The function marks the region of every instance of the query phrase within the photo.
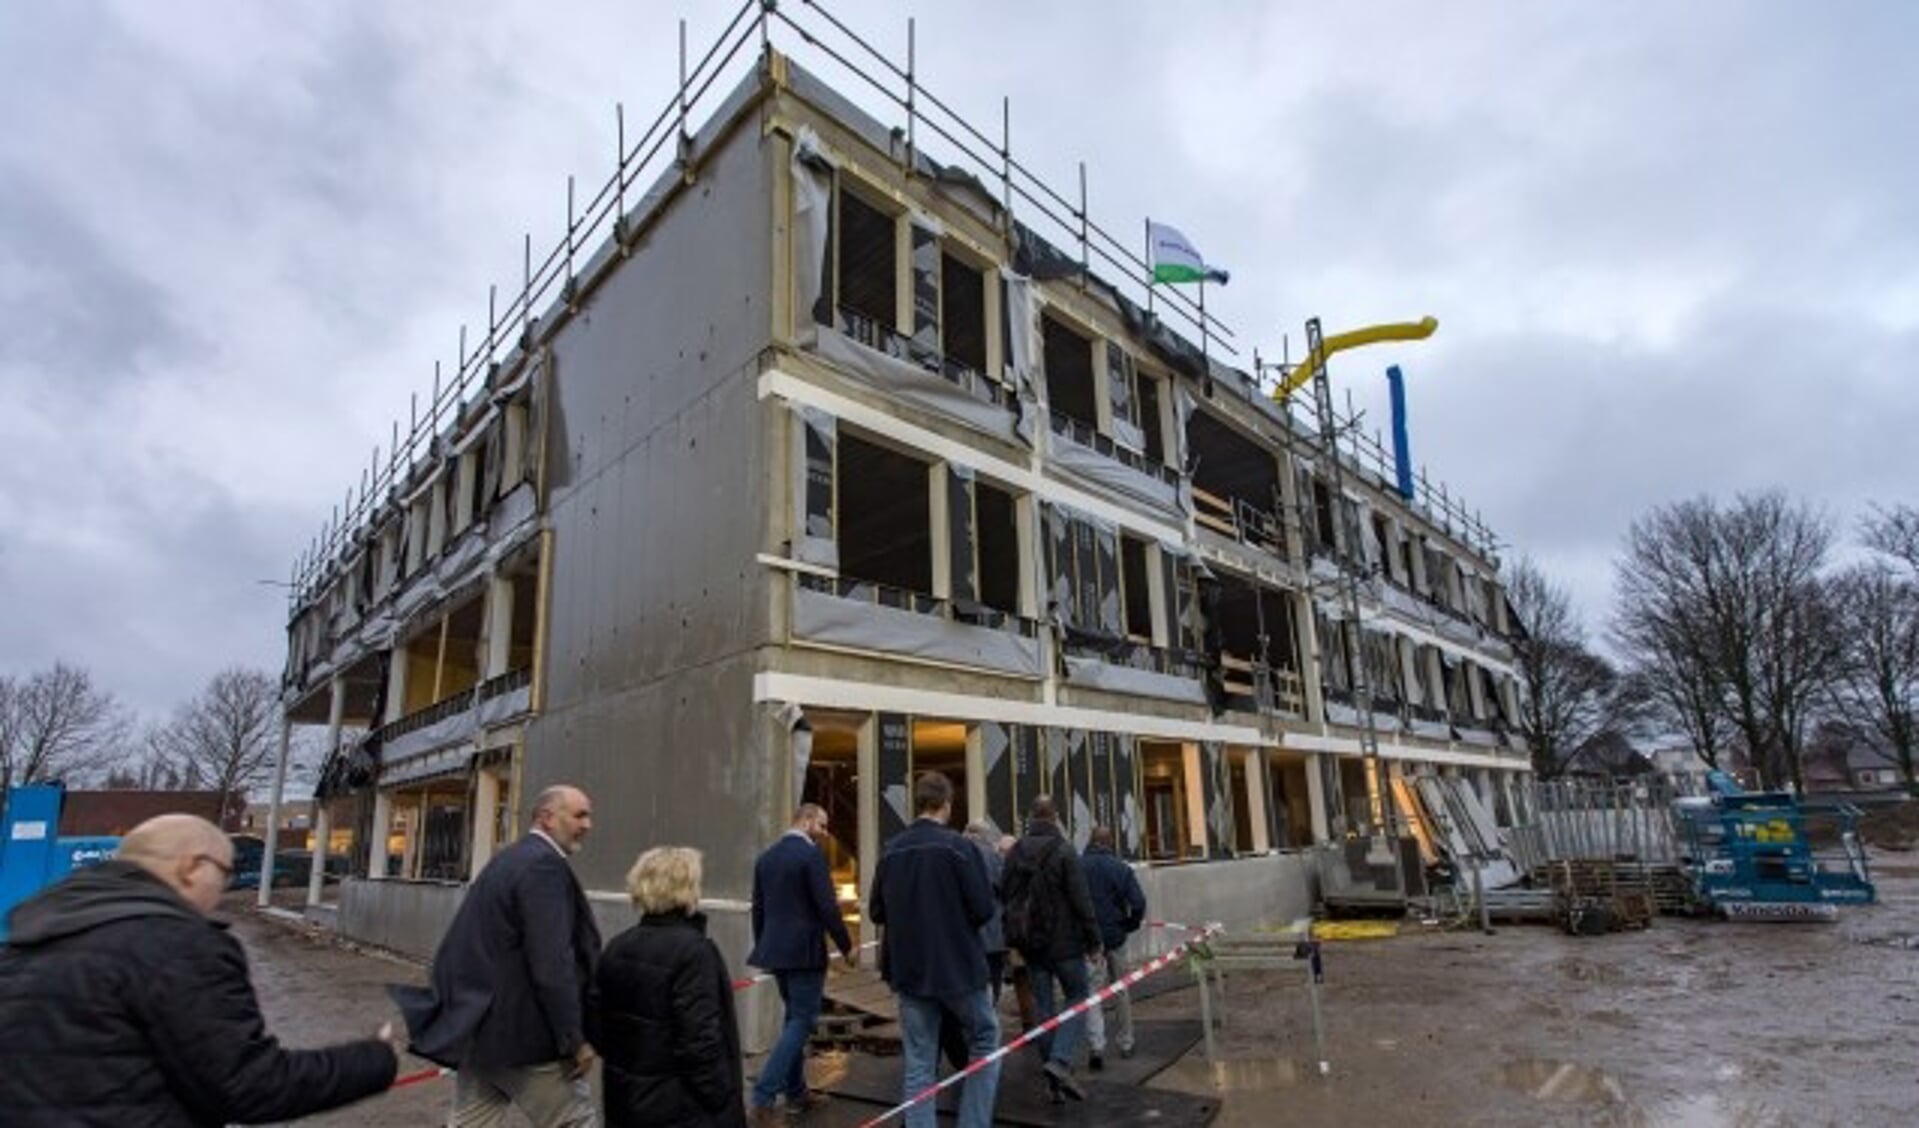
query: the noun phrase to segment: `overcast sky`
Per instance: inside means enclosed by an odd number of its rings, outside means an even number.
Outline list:
[[[1442,328],[1430,342],[1344,354],[1332,374],[1383,429],[1385,364],[1407,370],[1415,457],[1474,504],[1510,544],[1571,584],[1596,626],[1610,599],[1610,557],[1634,515],[1678,498],[1784,486],[1851,526],[1868,501],[1919,501],[1911,445],[1919,414],[1912,359],[1919,354],[1919,6],[1900,2],[1305,4],[967,3],[835,3],[834,14],[903,56],[907,14],[917,15],[921,80],[991,133],[1007,94],[1019,158],[1067,191],[1086,161],[1094,221],[1125,234],[1149,215],[1175,224],[1234,277],[1208,304],[1270,358],[1316,314],[1330,331],[1433,314]],[[453,360],[459,324],[483,322],[488,284],[517,280],[523,231],[543,250],[563,229],[566,176],[594,189],[611,173],[615,102],[648,121],[673,90],[677,18],[701,50],[733,9],[701,4],[63,2],[0,6],[0,674],[76,662],[139,710],[159,714],[235,661],[280,669],[286,608],[279,581],[441,360]],[[787,35],[796,57],[872,104]]]

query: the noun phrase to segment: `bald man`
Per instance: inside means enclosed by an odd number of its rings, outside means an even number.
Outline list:
[[[241,945],[211,916],[232,872],[232,844],[217,827],[197,817],[175,814],[149,819],[126,835],[114,860],[76,873],[15,908],[10,918],[11,938],[0,959],[0,1120],[15,1126],[218,1125],[286,1121],[333,1108],[388,1089],[396,1074],[394,1047],[377,1036],[320,1050],[285,1051],[265,1030]]]
[[[589,905],[568,863],[592,829],[590,798],[577,788],[559,784],[540,793],[532,807],[532,831],[491,859],[474,879],[435,955],[429,988],[395,987],[392,992],[406,1018],[414,1052],[457,1069],[452,1124],[462,1126],[504,1125],[516,1105],[537,1128],[575,1128],[599,1123],[587,1076],[593,1057],[585,1029],[601,942]]]

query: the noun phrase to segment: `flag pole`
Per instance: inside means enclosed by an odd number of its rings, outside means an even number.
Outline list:
[[[1208,356],[1208,327],[1205,302],[1206,288],[1206,281],[1203,267],[1198,283],[1198,299],[1200,330],[1203,361]],[[1210,368],[1208,364],[1208,375],[1210,375]]]
[[[1147,295],[1147,312],[1152,313],[1154,309],[1155,280],[1150,216],[1143,220],[1144,229]]]

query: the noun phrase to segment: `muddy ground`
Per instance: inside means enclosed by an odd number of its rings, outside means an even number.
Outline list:
[[[1881,905],[1844,911],[1839,924],[1730,924],[1661,917],[1650,930],[1579,939],[1536,925],[1500,927],[1493,936],[1405,927],[1397,938],[1328,944],[1324,993],[1332,1069],[1324,1078],[1315,1069],[1306,999],[1296,976],[1260,973],[1233,982],[1219,1045],[1224,1064],[1210,1069],[1197,1047],[1152,1084],[1224,1096],[1218,1125],[1669,1125],[1681,1128],[1788,1125],[1913,1125],[1919,1113],[1919,856],[1889,855],[1879,871]],[[422,980],[421,968],[253,916],[236,900],[236,930],[253,954],[255,978],[272,1028],[291,1045],[308,1045],[366,1032],[392,1014],[383,985]],[[443,1118],[451,1085],[443,1080],[417,1085],[308,1123],[391,1126],[433,1123]],[[1196,1017],[1197,993],[1186,987],[1143,1002],[1140,1016]]]

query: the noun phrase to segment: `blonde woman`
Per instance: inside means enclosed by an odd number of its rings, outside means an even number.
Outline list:
[[[612,939],[598,966],[599,1009],[597,1046],[603,1057],[606,1124],[611,1128],[672,1125],[745,1128],[741,1052],[728,970],[718,949],[706,935],[706,920],[698,910],[701,894],[701,853],[686,847],[658,847],[642,853],[628,875],[627,890],[642,915],[639,923]]]

